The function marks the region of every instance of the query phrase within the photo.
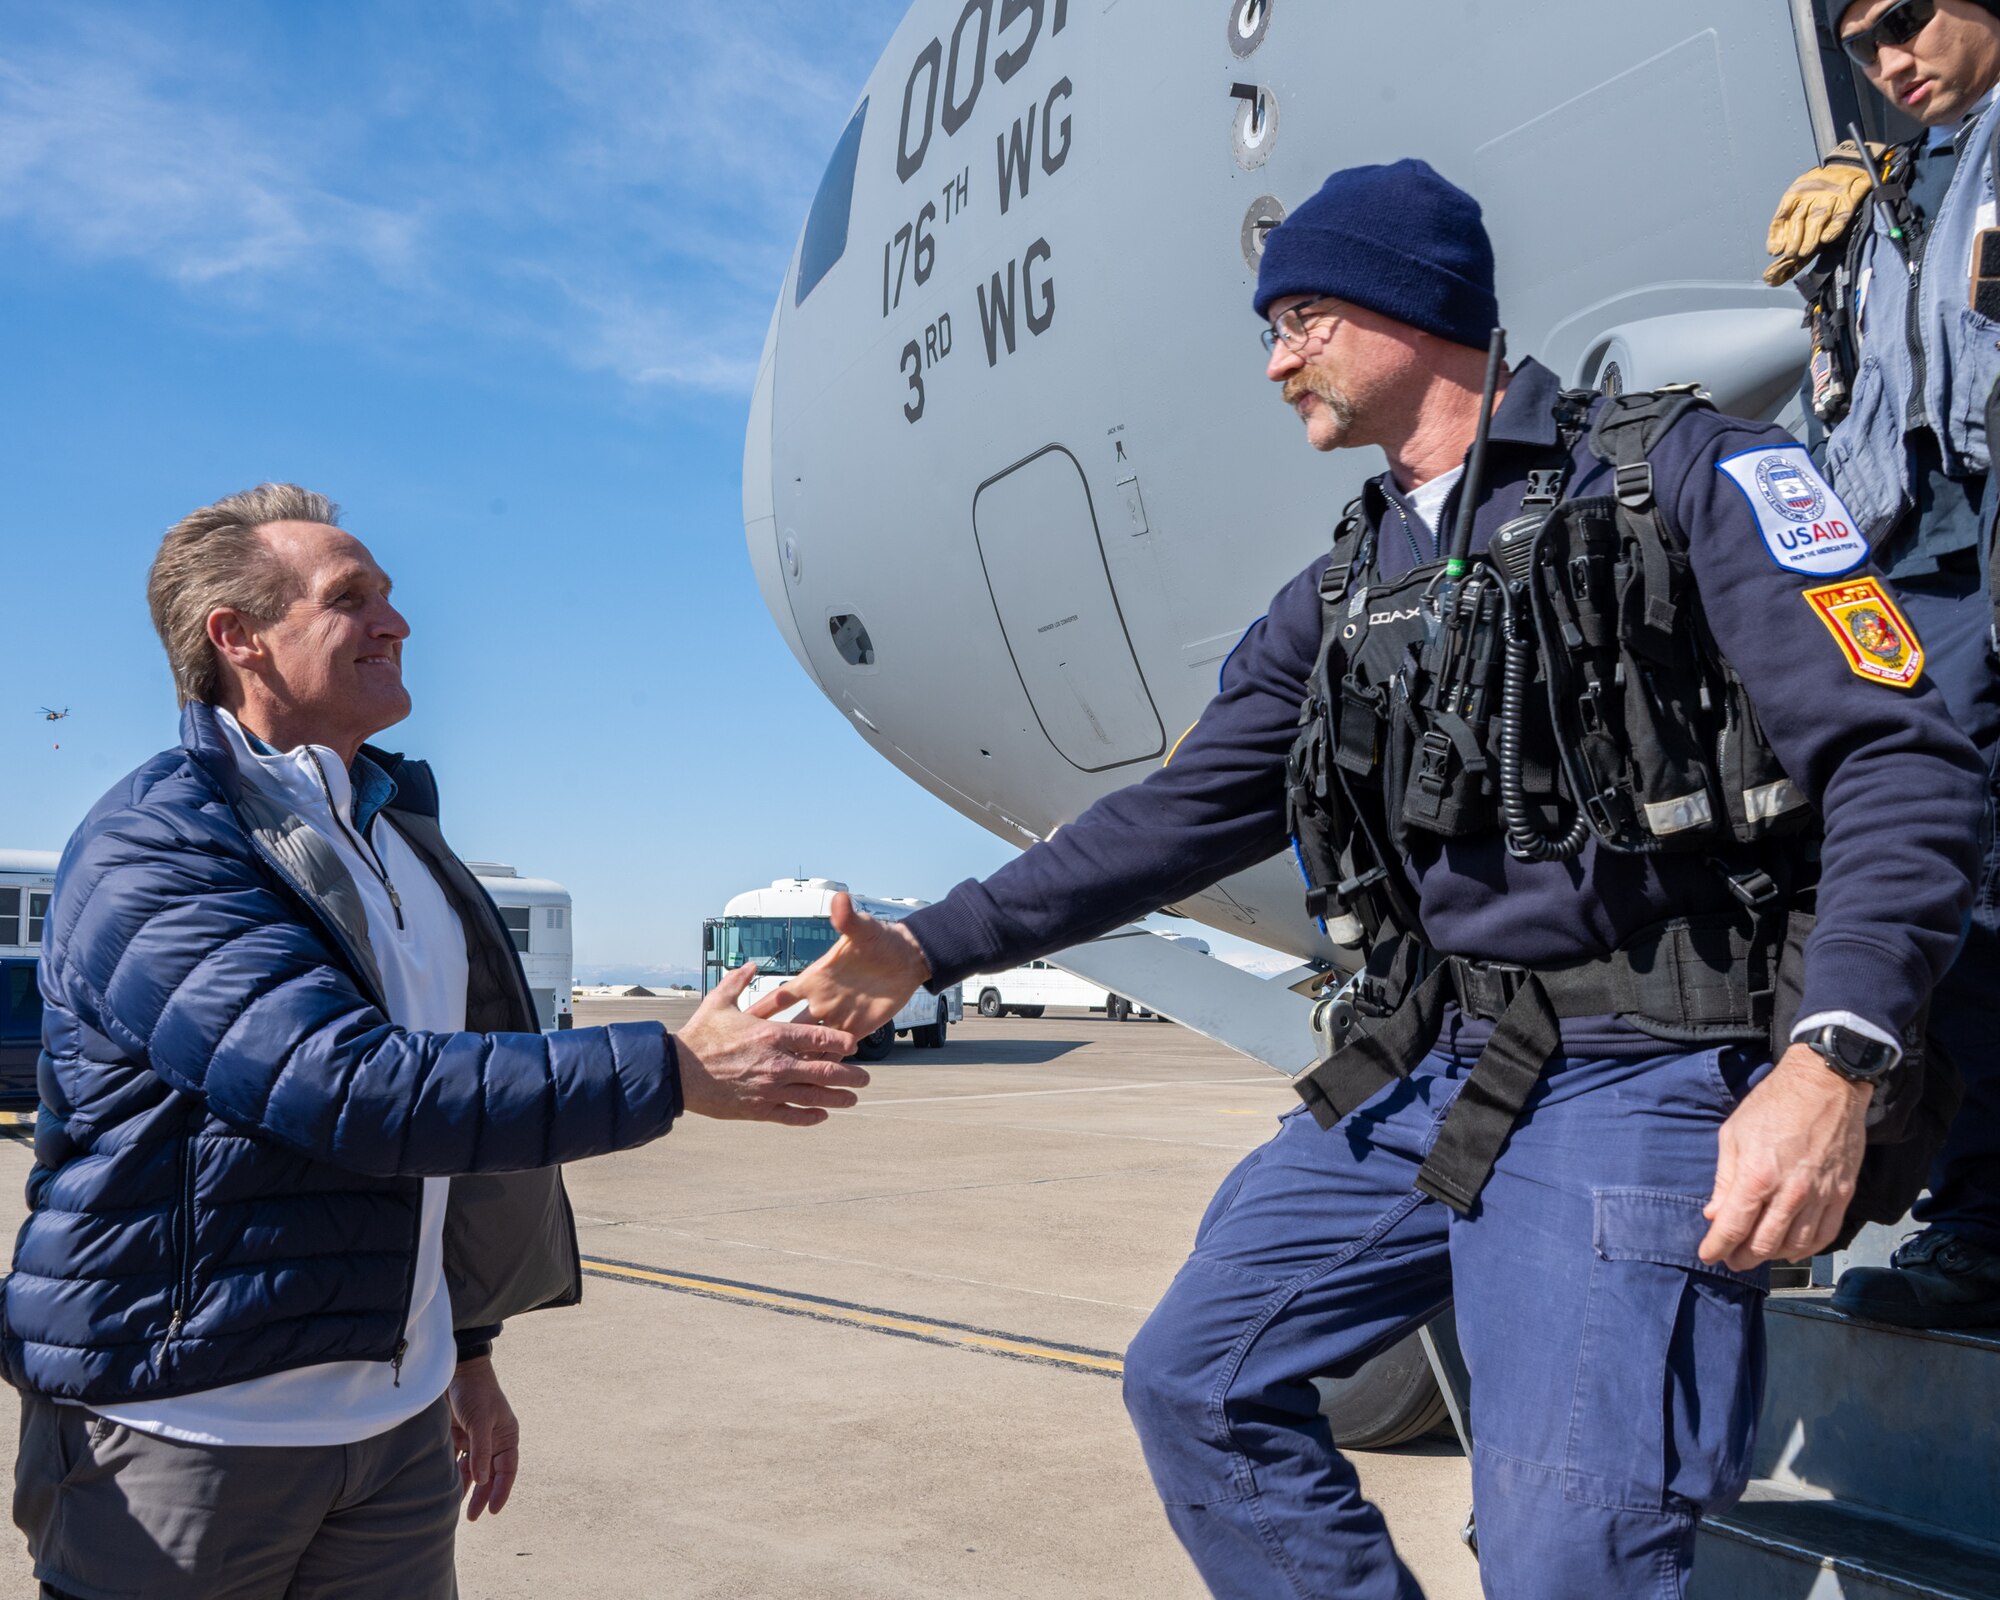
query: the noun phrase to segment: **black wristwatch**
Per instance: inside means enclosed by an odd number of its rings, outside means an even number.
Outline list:
[[[1858,1031],[1830,1022],[1797,1040],[1819,1054],[1830,1069],[1849,1082],[1872,1085],[1879,1082],[1899,1064],[1903,1053],[1899,1046],[1882,1042]]]

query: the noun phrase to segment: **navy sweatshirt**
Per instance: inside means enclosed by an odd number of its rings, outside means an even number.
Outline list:
[[[1775,752],[1825,821],[1818,921],[1807,948],[1802,1014],[1848,1010],[1900,1036],[1954,956],[1971,899],[1984,797],[1983,768],[1927,677],[1907,689],[1865,677],[1809,590],[1880,577],[1857,534],[1841,532],[1842,507],[1823,482],[1793,473],[1804,453],[1783,429],[1699,409],[1682,417],[1653,448],[1656,499],[1685,543],[1713,636],[1747,685]],[[1286,849],[1285,765],[1321,632],[1320,558],[1282,589],[1224,667],[1220,690],[1165,767],[1102,800],[983,882],[969,881],[907,919],[941,988],[970,972],[1008,966],[1089,939]],[[1589,846],[1571,863],[1528,863],[1510,857],[1499,832],[1450,841],[1412,831],[1409,865],[1425,935],[1441,951],[1538,967],[1608,955],[1649,923],[1733,905],[1717,873],[1697,855],[1628,855]],[[1556,377],[1531,359],[1517,368],[1493,419],[1487,492],[1476,516],[1474,549],[1521,507],[1528,472],[1555,443]],[[1413,564],[1387,473],[1367,486],[1366,511],[1379,528],[1377,577],[1394,579]],[[1570,494],[1608,494],[1610,471],[1579,441]]]

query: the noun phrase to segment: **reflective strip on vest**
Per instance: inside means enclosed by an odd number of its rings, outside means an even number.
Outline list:
[[[1645,805],[1644,813],[1649,830],[1657,838],[1687,830],[1708,827],[1713,819],[1712,805],[1706,790],[1698,790],[1689,794]]]
[[[1754,823],[1769,821],[1807,804],[1804,795],[1788,777],[1772,783],[1745,790],[1743,794],[1744,811],[1747,821]]]

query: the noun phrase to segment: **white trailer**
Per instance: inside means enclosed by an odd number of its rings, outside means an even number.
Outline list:
[[[511,865],[489,862],[466,863],[496,905],[522,962],[541,1030],[547,1032],[569,1027],[573,986],[572,902],[568,889],[552,880],[524,877]]]
[[[1056,965],[1061,953],[1053,960],[1035,960],[1001,972],[975,974],[963,980],[963,993],[971,998],[980,1016],[995,1018],[1010,1014],[1038,1018],[1051,1006],[1075,1008],[1104,1013],[1114,1021],[1158,1015],[1145,1007]],[[1185,946],[1199,954],[1210,954],[1210,946],[1198,937],[1168,933],[1155,935]]]
[[[42,1010],[37,983],[37,965],[59,857],[54,852],[0,848],[0,1103],[31,1100],[36,1091],[36,1062],[39,1054]]]
[[[746,1004],[801,972],[838,939],[829,917],[833,894],[848,891],[856,908],[881,920],[897,920],[928,904],[922,900],[853,894],[843,882],[817,877],[781,879],[729,899],[721,917],[706,920],[703,927],[703,993],[712,990],[726,972],[751,959],[758,963],[758,974],[743,999]],[[920,989],[892,1020],[860,1043],[858,1058],[877,1061],[887,1054],[897,1034],[907,1035],[917,1048],[943,1048],[950,1025],[962,1019],[962,990],[956,984],[937,996]]]

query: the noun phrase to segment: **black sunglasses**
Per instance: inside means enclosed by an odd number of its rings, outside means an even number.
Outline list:
[[[1847,55],[1864,68],[1872,68],[1877,64],[1880,46],[1885,43],[1899,47],[1911,41],[1932,21],[1936,13],[1936,0],[1900,0],[1868,27],[1842,37],[1840,42]]]

